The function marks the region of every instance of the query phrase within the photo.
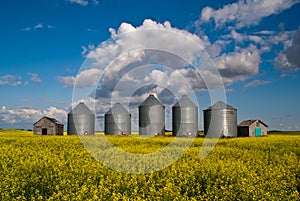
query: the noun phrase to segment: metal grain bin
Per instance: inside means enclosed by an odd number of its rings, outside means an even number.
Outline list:
[[[139,134],[142,135],[164,135],[165,133],[165,108],[162,104],[154,95],[150,94],[148,98],[139,106]]]
[[[204,110],[203,109],[204,121],[204,134],[209,137],[237,137],[237,109],[236,109],[229,105],[221,101],[218,101],[218,102],[208,108]]]
[[[104,122],[105,128],[105,134],[114,135],[130,135],[131,133],[131,117],[130,113],[119,103],[116,103],[112,108],[108,110],[108,111],[105,115],[105,124]]]
[[[189,136],[193,137],[197,136],[198,128],[198,108],[185,94],[180,100],[176,102],[172,108],[172,125],[173,135],[178,136]]]
[[[69,113],[68,114],[68,123],[67,134],[70,135],[78,134],[79,135],[91,135],[95,133],[95,114],[82,102],[81,102]]]

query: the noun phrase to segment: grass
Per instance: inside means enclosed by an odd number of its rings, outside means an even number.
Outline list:
[[[270,132],[267,134],[272,135],[300,135],[300,131],[282,131],[278,132]]]

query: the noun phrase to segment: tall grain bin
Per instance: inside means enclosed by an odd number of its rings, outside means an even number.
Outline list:
[[[139,106],[139,134],[142,135],[164,135],[165,131],[165,108],[162,104],[154,95],[150,94],[148,98]]]
[[[203,109],[204,121],[204,134],[209,137],[237,137],[237,109],[236,109],[229,105],[221,101],[218,101],[218,102],[208,108],[204,110]]]
[[[95,133],[95,114],[82,102],[80,102],[72,111],[68,113],[68,126],[67,131],[68,135],[72,135],[76,134],[81,135],[90,135]]]
[[[104,122],[105,128],[105,134],[116,135],[130,135],[131,133],[131,116],[129,112],[119,103],[116,103],[112,108],[108,110],[108,111],[105,115],[105,124]]]
[[[195,136],[197,135],[198,127],[198,108],[185,94],[180,100],[176,102],[172,108],[172,125],[173,135],[178,136]]]

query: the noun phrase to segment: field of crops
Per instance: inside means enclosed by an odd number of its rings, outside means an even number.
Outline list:
[[[0,131],[0,200],[300,200],[300,135],[271,135],[267,137],[255,138],[220,139],[211,153],[200,161],[199,154],[204,138],[196,138],[186,153],[176,162],[160,171],[144,174],[127,174],[113,170],[103,165],[90,155],[77,136],[34,136],[30,133],[25,131]],[[138,153],[147,153],[160,150],[172,141],[174,137],[156,137],[148,139],[144,139],[120,136],[107,138],[114,144],[127,152]],[[98,136],[99,140],[105,136]],[[182,137],[182,141],[188,140]]]

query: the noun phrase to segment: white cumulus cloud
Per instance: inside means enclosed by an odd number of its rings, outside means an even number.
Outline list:
[[[290,42],[288,41],[284,50],[278,54],[278,55],[275,59],[275,65],[282,70],[286,71],[293,70],[299,70],[300,68],[300,44],[300,27],[295,33],[293,38]]]
[[[254,76],[258,74],[261,61],[260,50],[253,44],[262,42],[261,36],[257,33],[249,36],[239,33],[233,28],[228,38],[233,38],[241,43],[245,40],[254,42],[245,48],[237,48],[232,52],[222,52],[222,48],[228,44],[228,40],[218,40],[211,44],[206,36],[201,37],[183,30],[172,27],[169,22],[161,23],[148,19],[140,26],[135,27],[128,23],[122,23],[118,29],[110,29],[112,40],[104,41],[97,49],[92,46],[82,48],[87,59],[78,75],[74,76],[67,76],[58,78],[64,87],[72,87],[76,85],[76,88],[92,87],[102,86],[90,93],[90,96],[104,101],[114,96],[121,96],[130,90],[129,96],[139,91],[136,97],[144,97],[144,93],[150,93],[165,94],[164,89],[173,90],[181,94],[186,94],[196,91],[207,90],[209,84],[211,89],[220,87],[218,81],[228,86],[237,81],[242,81],[251,76]],[[208,57],[204,57],[203,49],[205,49],[212,55],[215,67]],[[190,64],[202,67],[200,73],[195,71]],[[264,31],[260,34],[271,34],[270,32]],[[195,62],[200,55],[202,56],[200,60]],[[161,67],[152,67],[157,64]],[[214,67],[216,71],[211,71]]]
[[[89,6],[87,5],[92,4],[96,6],[100,3],[99,2],[98,0],[65,0],[71,3],[72,4],[76,4],[82,6]]]
[[[58,80],[63,86],[64,87],[74,87],[75,83],[75,77],[73,76],[60,76],[59,75]]]
[[[90,68],[92,69],[87,69],[83,71],[82,71],[76,76],[60,76],[58,77],[58,81],[65,87],[72,87],[81,88],[93,86],[97,86],[99,79],[99,78],[102,73],[102,71],[98,69],[94,68]]]
[[[4,76],[0,76],[0,86],[3,85],[14,86],[18,86],[22,84],[21,79],[21,77],[17,77],[13,75],[2,75]]]
[[[231,83],[236,80],[242,80],[246,77],[253,75],[256,75],[259,71],[259,65],[261,61],[261,59],[259,51],[255,46],[250,46],[247,48],[241,49],[235,52],[223,54],[215,59],[214,60],[214,61],[222,76],[226,80],[226,78],[231,80],[227,80],[230,84]]]
[[[190,33],[185,30],[181,30],[171,27],[170,23],[166,22],[162,24],[148,19],[144,21],[142,25],[138,27],[135,27],[127,23],[122,23],[118,29],[110,29],[111,36],[114,41],[104,41],[99,47],[94,50],[94,46],[83,47],[83,53],[92,63],[85,70],[85,65],[82,71],[76,76],[59,77],[59,81],[66,87],[74,86],[76,80],[76,87],[89,87],[98,82],[99,76],[104,72],[105,78],[102,84],[108,86],[112,80],[118,79],[131,69],[131,65],[135,64],[138,65],[148,64],[151,60],[155,60],[156,63],[163,63],[172,67],[182,67],[183,61],[179,62],[178,55],[182,56],[184,59],[192,61],[196,53],[202,48],[204,48],[207,41],[202,40],[196,35]],[[177,59],[169,59],[172,57],[176,57]],[[156,50],[151,50],[152,48]]]
[[[67,122],[66,121],[66,117],[67,113],[68,112],[63,109],[58,108],[54,107],[50,107],[44,110],[35,109],[30,107],[21,107],[13,109],[7,109],[6,107],[2,107],[0,111],[0,125],[1,127],[22,128],[32,128],[33,123],[40,119],[41,117],[46,116],[57,119],[63,123]]]
[[[32,82],[39,83],[43,82],[42,81],[39,77],[38,74],[34,73],[29,73],[27,74],[31,76],[31,78],[30,78]]]
[[[89,46],[84,46],[80,47],[82,48],[82,53],[81,51],[82,56],[86,57],[86,55],[88,55],[91,51],[95,50],[95,46],[92,44],[87,45]]]
[[[89,0],[67,0],[71,3],[74,4],[78,4],[82,6],[87,6],[89,2],[87,1]]]
[[[40,23],[36,25],[32,28],[36,29],[40,29],[44,28],[44,25],[41,23]]]
[[[239,0],[238,2],[226,5],[219,9],[214,9],[209,6],[202,9],[201,17],[200,22],[207,22],[213,20],[217,27],[222,26],[228,23],[234,23],[237,28],[247,27],[258,24],[264,18],[274,14],[278,14],[287,9],[293,6],[294,4],[299,3],[299,0]]]
[[[46,24],[40,23],[37,24],[33,26],[29,26],[21,29],[21,31],[28,31],[42,29],[48,28],[49,29],[53,29],[56,27],[53,25]]]

